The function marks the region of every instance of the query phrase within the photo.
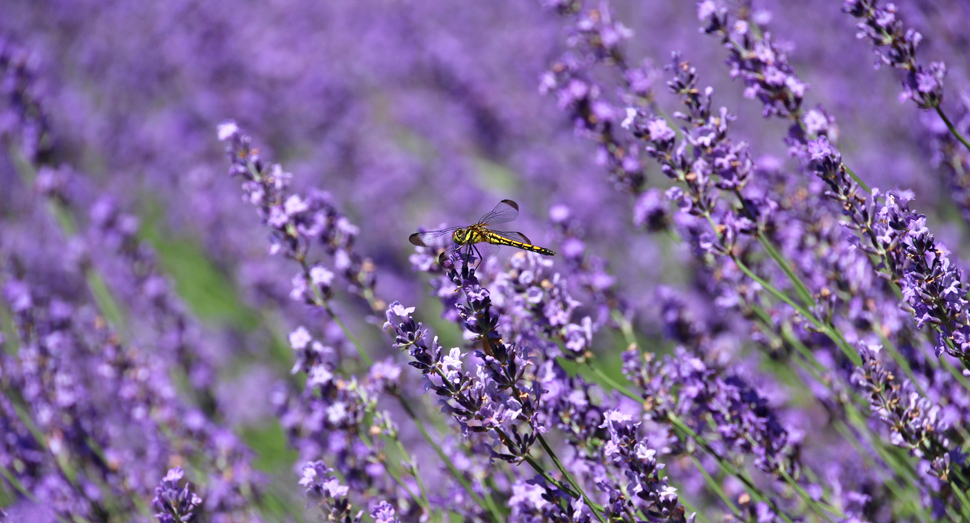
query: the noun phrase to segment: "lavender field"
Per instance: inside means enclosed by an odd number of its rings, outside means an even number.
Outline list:
[[[0,16],[0,522],[491,522],[970,522],[970,3],[965,0],[658,1],[556,0],[445,2],[424,0],[116,1],[4,0]],[[471,224],[505,198],[518,203],[518,218],[498,228],[521,232],[554,257],[506,246],[483,260],[471,246],[456,254],[408,242],[413,233]]]

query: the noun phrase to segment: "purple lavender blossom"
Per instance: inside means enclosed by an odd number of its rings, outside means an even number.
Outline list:
[[[634,208],[634,215],[633,220],[635,225],[645,227],[651,231],[657,231],[662,230],[668,227],[670,222],[669,211],[659,190],[655,188],[643,192],[638,199]]]
[[[608,517],[635,511],[668,521],[689,521],[673,489],[655,474],[661,467],[648,470],[634,469],[625,473],[643,484],[629,488],[636,497],[630,499],[622,486],[608,478],[604,460],[611,460],[610,447],[592,448],[590,442],[608,437],[603,429],[611,426],[603,420],[608,417],[592,399],[591,387],[578,378],[568,380],[553,359],[548,359],[532,388],[533,393],[541,386],[546,393],[531,400],[529,390],[520,384],[513,403],[512,419],[519,417],[529,421],[531,434],[523,434],[514,427],[494,423],[499,412],[510,412],[506,409],[493,410],[486,405],[509,407],[509,401],[502,389],[516,390],[516,383],[526,376],[509,374],[527,366],[516,360],[516,344],[505,344],[496,332],[496,326],[502,324],[500,316],[493,316],[490,293],[480,286],[474,270],[462,263],[461,272],[451,267],[448,276],[466,296],[468,305],[456,304],[466,329],[482,343],[482,351],[474,351],[484,362],[476,372],[480,380],[487,371],[493,384],[483,387],[488,395],[485,402],[461,393],[466,390],[476,394],[481,387],[461,371],[461,349],[453,348],[446,357],[435,339],[429,348],[424,341],[428,331],[412,318],[413,309],[394,302],[388,312],[385,328],[393,328],[396,334],[395,347],[407,350],[415,360],[411,365],[422,370],[429,388],[436,391],[446,409],[451,412],[465,432],[494,432],[493,438],[510,452],[491,451],[493,456],[510,462],[524,460],[535,466],[527,456],[529,449],[538,440],[547,452],[552,452],[540,435],[552,424],[562,431],[576,450],[573,464],[586,469],[600,489],[609,492],[609,502],[602,508],[585,507],[590,501],[585,489],[575,492],[576,483],[570,479],[571,489],[561,482],[553,487],[544,475],[535,483],[518,484],[513,490],[513,512],[521,517],[537,516],[564,517],[562,503],[548,500],[571,500],[570,506],[580,503],[570,517],[574,520],[591,521],[601,509]],[[511,331],[520,344],[538,343],[542,336],[535,330],[525,337],[512,325]],[[542,275],[519,264],[515,272],[527,275],[523,281],[527,283]],[[508,287],[502,302],[524,290]],[[547,346],[540,358],[554,357],[559,352]],[[571,328],[565,324],[564,344],[569,349]],[[565,322],[572,313],[559,310],[555,313]],[[553,295],[548,304],[562,303]],[[552,326],[562,323],[547,316]],[[523,256],[515,258],[536,260],[536,256]],[[544,328],[547,337],[554,328]],[[574,301],[566,296],[559,296],[562,300]],[[586,331],[591,330],[586,317]],[[616,444],[627,448],[627,442]],[[560,280],[558,273],[551,280]],[[591,343],[591,333],[585,343]]]
[[[183,487],[178,486],[185,474],[179,466],[169,470],[155,490],[155,497],[152,501],[152,509],[158,512],[154,515],[160,523],[174,523],[189,522],[195,520],[197,510],[204,500],[192,491],[190,483],[186,481]]]
[[[198,410],[181,402],[164,372],[165,367],[141,358],[119,343],[118,336],[88,307],[78,309],[19,280],[9,280],[2,295],[14,312],[20,348],[17,354],[4,356],[3,386],[8,398],[3,404],[3,422],[12,436],[8,441],[9,463],[21,471],[8,479],[44,501],[58,516],[98,513],[106,504],[117,505],[115,510],[137,511],[130,492],[148,492],[159,469],[173,454],[196,460],[200,470],[212,475],[205,510],[218,517],[244,517],[261,477],[251,469],[251,453],[228,431],[214,423]],[[172,470],[157,491],[161,510],[186,516],[198,504],[191,495],[174,496],[180,470]],[[64,463],[80,471],[75,475],[65,475]],[[23,423],[23,414],[33,419],[30,425]]]
[[[303,468],[303,475],[299,483],[305,490],[306,494],[311,501],[318,505],[322,512],[329,521],[352,522],[360,522],[363,511],[358,511],[356,515],[352,515],[353,507],[347,498],[349,488],[340,484],[339,480],[334,475],[326,475],[333,470],[321,461],[306,463]]]
[[[934,109],[942,122],[930,124],[931,127],[945,127],[946,131],[940,130],[933,139],[936,157],[934,163],[943,165],[950,175],[953,199],[962,210],[966,209],[965,196],[967,183],[962,172],[962,160],[970,150],[970,144],[967,140],[965,120],[969,114],[965,103],[957,107],[963,114],[955,125],[942,107],[944,91],[943,80],[947,70],[945,62],[933,62],[927,67],[917,61],[916,55],[923,36],[913,28],[907,28],[900,17],[896,6],[890,3],[881,8],[875,0],[846,0],[841,10],[859,19],[857,38],[868,38],[874,46],[881,62],[906,72],[900,101],[911,100],[921,109]],[[962,143],[962,149],[956,142]]]
[[[494,441],[493,457],[510,462],[520,461],[534,444],[537,436],[536,409],[541,391],[520,382],[529,365],[515,345],[507,345],[498,338],[491,320],[488,292],[480,287],[474,274],[465,267],[461,276],[452,269],[452,274],[469,294],[468,306],[461,306],[467,328],[481,337],[482,350],[479,354],[483,361],[477,365],[474,373],[464,371],[461,351],[457,347],[446,352],[433,338],[429,347],[426,340],[427,330],[412,318],[414,307],[407,308],[396,302],[391,304],[386,314],[385,330],[393,329],[395,333],[395,347],[406,351],[415,360],[408,363],[422,372],[427,386],[439,396],[443,409],[458,421],[463,433],[487,433]]]
[[[4,101],[0,115],[0,137],[6,143],[16,143],[26,158],[33,161],[49,152],[49,127],[48,116],[39,102],[38,87],[35,79],[37,62],[33,60],[29,51],[16,45],[6,37],[0,37],[0,70],[3,74],[0,83],[2,90],[0,94]]]
[[[918,328],[928,324],[938,326],[940,333],[936,347],[937,355],[946,353],[960,359],[966,368],[970,366],[970,342],[967,338],[970,328],[965,320],[967,304],[963,280],[963,271],[951,263],[945,246],[938,244],[926,225],[926,217],[909,210],[912,194],[890,191],[885,197],[883,207],[876,209],[872,227],[879,246],[890,254],[888,258],[893,265],[893,272],[902,275],[899,284],[904,298],[911,309]]]
[[[945,435],[950,431],[949,422],[941,415],[942,409],[919,394],[913,384],[907,380],[899,380],[883,367],[880,361],[874,357],[882,347],[860,347],[865,362],[864,367],[857,369],[855,378],[872,396],[872,409],[890,428],[893,443],[908,448],[930,462],[926,475],[938,480],[945,481],[954,474],[961,474],[949,468],[952,466],[963,467],[967,456],[960,448],[955,448]]]
[[[678,504],[677,489],[670,486],[665,478],[660,478],[659,472],[664,467],[656,461],[657,452],[637,437],[638,422],[633,422],[631,416],[615,410],[606,413],[603,426],[607,428],[610,439],[605,446],[604,455],[616,464],[620,464],[630,482],[626,490],[638,499],[634,504],[638,509],[651,516],[660,520],[688,522],[693,522],[696,515],[685,517],[684,508]],[[622,492],[612,492],[610,498],[623,496]]]
[[[375,523],[401,523],[399,518],[395,517],[395,510],[390,504],[385,501],[381,501],[371,512],[371,517],[374,518]]]
[[[280,165],[266,166],[251,144],[251,138],[243,134],[234,122],[229,121],[220,125],[218,131],[219,140],[228,141],[227,155],[232,163],[231,174],[242,178],[247,201],[256,206],[264,223],[274,230],[270,251],[271,255],[279,253],[300,263],[302,271],[293,277],[293,289],[290,296],[293,300],[320,307],[331,297],[334,271],[321,265],[311,265],[307,258],[310,247],[317,242],[333,259],[333,269],[342,274],[348,282],[348,290],[368,300],[375,309],[383,309],[383,304],[374,298],[373,289],[375,284],[374,265],[370,260],[362,257],[352,248],[359,229],[334,208],[327,193],[314,190],[305,195],[288,193],[290,174],[283,171]]]
[[[912,99],[920,109],[938,108],[943,99],[943,79],[946,73],[946,65],[942,62],[932,62],[928,68],[916,62],[916,53],[923,36],[913,28],[907,28],[898,17],[895,5],[891,3],[881,8],[876,0],[846,0],[841,10],[859,19],[857,38],[868,38],[874,46],[882,63],[906,71],[906,77],[903,83],[904,90],[899,99],[904,100]]]

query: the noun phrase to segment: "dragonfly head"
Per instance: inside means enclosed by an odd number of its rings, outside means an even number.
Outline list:
[[[470,236],[468,228],[460,228],[455,230],[452,238],[455,243],[461,245],[466,243]]]

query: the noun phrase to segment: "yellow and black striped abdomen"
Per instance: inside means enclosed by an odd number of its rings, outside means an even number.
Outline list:
[[[555,252],[545,248],[530,244],[510,239],[488,231],[485,234],[485,241],[492,244],[510,246],[544,255],[551,256],[555,255]]]

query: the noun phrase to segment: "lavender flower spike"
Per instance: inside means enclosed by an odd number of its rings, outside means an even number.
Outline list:
[[[196,510],[201,504],[203,500],[191,490],[191,485],[187,482],[180,489],[179,484],[184,475],[184,471],[179,466],[169,470],[155,491],[156,495],[152,502],[152,508],[157,511],[155,515],[160,523],[187,523],[193,520],[197,514]]]
[[[304,488],[306,496],[311,503],[318,505],[328,521],[336,521],[348,523],[360,523],[364,511],[359,511],[356,515],[351,516],[352,505],[347,497],[349,487],[340,484],[338,478],[331,474],[332,470],[322,461],[304,463],[303,470],[303,476],[299,482]]]
[[[966,298],[969,289],[963,282],[963,271],[950,261],[948,249],[937,241],[926,225],[926,217],[909,209],[908,203],[914,198],[911,192],[890,191],[886,194],[882,206],[875,210],[875,219],[872,227],[877,236],[880,246],[886,249],[888,256],[900,275],[899,283],[903,296],[913,313],[919,328],[927,324],[939,326],[940,332],[936,347],[938,356],[944,352],[961,360],[966,368],[970,368],[970,306]]]
[[[928,68],[916,62],[916,51],[922,39],[922,35],[913,28],[906,29],[903,23],[897,16],[897,8],[891,3],[879,8],[877,0],[845,0],[842,10],[861,20],[857,25],[858,30],[857,39],[869,38],[876,50],[881,62],[906,72],[903,92],[900,96],[901,100],[912,99],[920,109],[938,108],[943,98],[943,79],[946,73],[946,65],[942,62],[932,62]]]
[[[359,229],[335,208],[328,193],[313,189],[302,195],[293,193],[289,186],[291,177],[279,164],[267,165],[253,146],[251,137],[243,133],[235,122],[228,121],[219,125],[217,132],[220,139],[228,142],[226,151],[231,163],[230,174],[242,178],[246,201],[256,206],[261,220],[273,231],[270,253],[282,255],[298,262],[303,270],[294,276],[291,298],[315,307],[327,308],[334,291],[334,273],[341,273],[348,283],[347,290],[365,299],[375,311],[384,309],[386,305],[374,295],[376,280],[374,263],[357,252],[354,245]],[[334,271],[308,261],[310,249],[315,244],[321,246],[333,259]]]
[[[632,417],[617,410],[606,412],[601,428],[607,428],[610,438],[604,448],[604,455],[612,460],[624,473],[629,481],[627,489],[637,510],[647,514],[658,520],[676,523],[693,523],[697,513],[686,516],[684,507],[680,505],[677,489],[668,484],[668,478],[658,475],[665,466],[657,461],[657,451],[651,448],[647,444],[637,433],[640,422],[634,422]],[[621,492],[611,493],[611,502],[615,496],[623,498]]]
[[[506,345],[499,340],[489,339],[487,332],[482,332],[484,346],[491,346],[494,356],[478,352],[481,361],[473,372],[466,372],[462,366],[463,353],[456,347],[446,353],[434,338],[429,346],[425,341],[428,331],[413,318],[414,307],[404,307],[397,301],[388,307],[384,328],[395,331],[395,348],[406,350],[413,359],[409,364],[422,372],[427,387],[438,395],[444,411],[449,413],[458,421],[463,433],[486,433],[493,437],[498,449],[491,450],[493,457],[510,462],[519,462],[527,456],[541,429],[536,419],[540,392],[538,384],[527,385],[523,383],[525,372],[532,364],[523,358],[522,349],[514,345]],[[472,273],[463,285],[469,298],[470,308],[461,307],[463,317],[469,330],[494,328],[492,321],[485,321],[490,303],[488,291],[480,287],[475,292],[470,289],[478,284]],[[519,432],[525,427],[528,432]],[[508,452],[500,450],[504,446]]]

